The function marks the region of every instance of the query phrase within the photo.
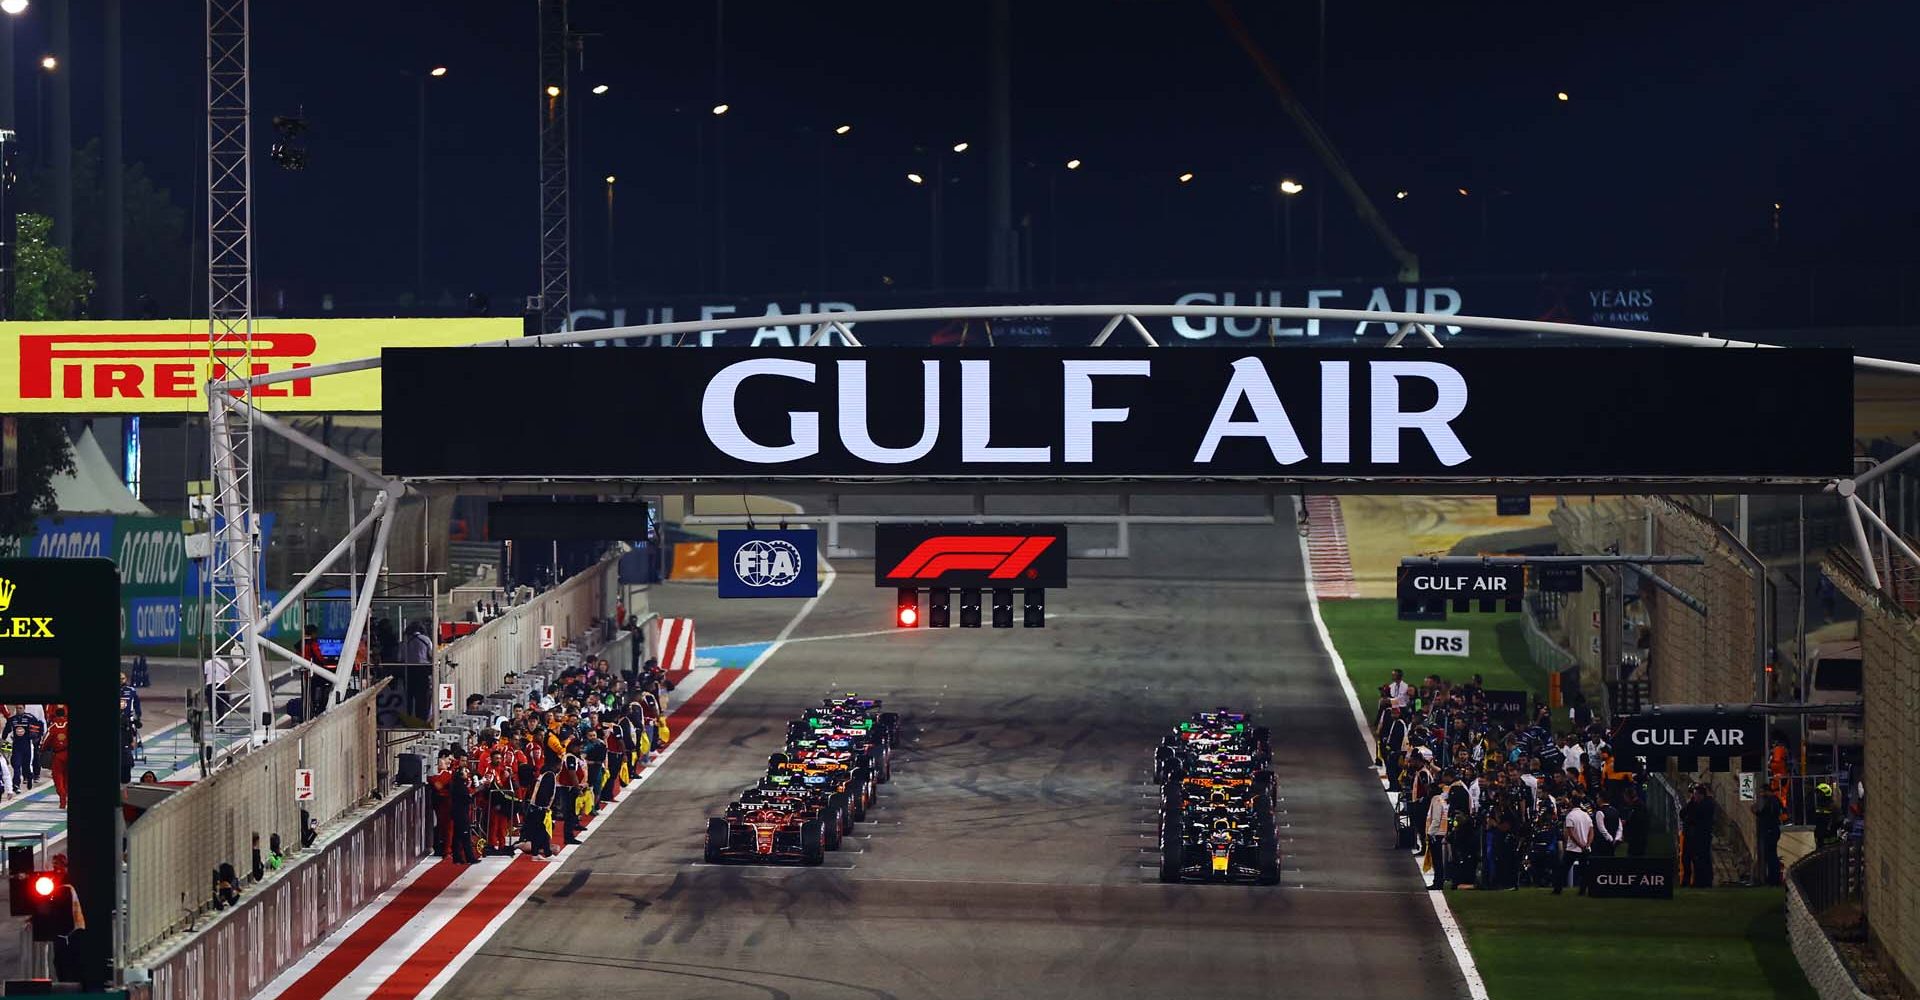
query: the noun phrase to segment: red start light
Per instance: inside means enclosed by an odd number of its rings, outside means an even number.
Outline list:
[[[57,882],[52,876],[43,874],[35,877],[31,885],[32,892],[38,897],[47,898],[52,897],[57,888]]]
[[[917,624],[919,611],[916,607],[901,607],[898,613],[898,621],[901,626],[910,627]]]

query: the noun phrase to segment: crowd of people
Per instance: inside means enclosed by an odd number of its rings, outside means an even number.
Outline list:
[[[636,670],[615,671],[605,658],[591,659],[562,673],[549,685],[490,718],[469,744],[448,746],[440,752],[435,773],[427,779],[433,793],[436,853],[459,864],[472,864],[485,854],[521,854],[551,859],[564,844],[573,843],[602,805],[615,799],[649,759],[672,739],[664,713],[670,684],[652,659]],[[486,699],[475,695],[467,703],[468,714],[487,714]]]
[[[1577,868],[1588,856],[1646,855],[1651,830],[1644,777],[1612,758],[1605,729],[1578,697],[1568,710],[1568,726],[1556,733],[1550,708],[1539,706],[1531,713],[1497,714],[1479,675],[1455,685],[1432,673],[1415,685],[1398,669],[1380,689],[1376,730],[1380,766],[1396,797],[1401,846],[1421,856],[1433,888],[1519,889],[1522,885],[1549,887],[1557,894],[1572,884],[1585,892]],[[1689,838],[1689,877],[1706,853],[1701,878],[1711,884],[1711,813],[1705,837]],[[1711,804],[1710,790],[1695,793]]]

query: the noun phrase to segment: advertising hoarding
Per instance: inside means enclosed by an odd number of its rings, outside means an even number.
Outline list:
[[[207,413],[204,389],[219,362],[221,377],[226,377],[233,353],[213,360],[205,320],[115,321],[0,322],[0,412],[86,414]],[[255,319],[249,374],[266,374],[377,355],[383,348],[399,346],[450,346],[522,336],[524,322],[518,317],[444,319]],[[381,409],[379,375],[367,371],[261,386],[254,398],[263,409],[296,413],[369,412]]]
[[[812,530],[749,530],[724,530],[718,533],[717,590],[720,598],[814,597],[818,592],[818,562],[817,533]]]
[[[585,365],[575,350],[395,349],[382,354],[387,393],[384,469],[394,475],[426,478],[808,479],[1257,480],[1271,482],[1355,481],[1820,481],[1848,474],[1851,451],[1852,361],[1847,351],[1566,348],[1548,352],[1505,350],[1266,349],[1198,351],[1110,347],[1005,351],[974,349],[705,350],[654,354],[613,350]],[[543,383],[569,386],[515,421],[475,436],[459,403],[479,395],[501,398]],[[1794,384],[1794,407],[1754,408],[1753,386]],[[626,447],[610,448],[582,427],[628,427]],[[1583,448],[1567,447],[1566,427],[1593,429]],[[1618,386],[1623,391],[1569,391],[1572,386]]]
[[[1065,524],[891,524],[875,525],[875,583],[881,587],[1015,588],[1060,588],[1068,585],[1068,536]]]

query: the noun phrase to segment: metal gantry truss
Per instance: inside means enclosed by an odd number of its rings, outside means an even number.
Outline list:
[[[540,262],[539,307],[542,333],[564,330],[570,317],[570,174],[567,104],[571,96],[568,79],[568,33],[567,0],[539,0],[539,80]]]
[[[244,408],[236,420],[230,395],[209,391],[210,456],[212,465],[214,532],[202,598],[209,617],[210,657],[228,675],[221,697],[211,699],[201,731],[203,759],[264,741],[270,732],[272,709],[255,641],[259,609],[259,554],[253,507],[253,461],[251,408]],[[208,279],[210,380],[251,375],[253,286],[251,281],[250,32],[249,0],[206,0],[206,40]]]
[[[1258,319],[1278,328],[1282,321],[1317,320],[1381,323],[1392,331],[1387,343],[1397,347],[1412,342],[1440,347],[1439,326],[1693,348],[1763,348],[1771,345],[1712,337],[1516,319],[1320,308],[1140,305],[1021,305],[1011,306],[899,309],[780,316],[770,321],[807,330],[806,345],[828,344],[836,334],[846,346],[861,346],[853,331],[855,324],[912,321],[987,321],[1036,316],[1095,318],[1106,321],[1092,344],[1099,347],[1123,329],[1151,347],[1159,345],[1142,320],[1173,317]],[[349,661],[367,627],[373,583],[385,570],[385,552],[395,504],[413,487],[375,472],[267,414],[255,411],[240,397],[260,386],[380,368],[380,357],[369,357],[259,375],[238,373],[209,387],[215,467],[255,425],[319,456],[378,491],[373,508],[264,615],[257,612],[225,645],[236,657],[236,677],[244,673],[259,694],[253,703],[268,708],[262,649],[335,683],[335,698],[344,698],[348,678],[259,636],[334,566],[369,529],[376,534],[342,651]],[[769,324],[766,316],[736,316],[706,320],[554,333],[471,344],[483,348],[545,347],[677,338],[706,331],[752,329]],[[1892,536],[1880,517],[1855,496],[1859,489],[1920,453],[1918,445],[1852,479],[1829,484],[1847,503],[1865,565],[1874,566],[1861,517]],[[1195,518],[1198,523],[1278,523],[1270,484],[1254,488],[1269,495],[1266,513]],[[226,525],[253,525],[251,491],[226,491],[238,509],[221,508]],[[1129,521],[1160,521],[1168,518],[1134,512],[1124,502],[1116,513],[1064,519],[1124,526]],[[1856,355],[1855,367],[1920,376],[1920,364]],[[825,516],[789,516],[794,523],[879,522],[888,518],[841,515],[831,509]],[[230,575],[253,587],[250,562],[233,566]],[[1919,567],[1920,555],[1906,541],[1894,535],[1893,544]],[[535,485],[548,491],[578,488],[557,480]],[[542,0],[543,13],[558,0]],[[1114,552],[1089,552],[1082,555],[1109,556]],[[248,544],[244,531],[233,542]],[[265,726],[270,714],[255,715]],[[1058,514],[1033,516],[1063,520]]]

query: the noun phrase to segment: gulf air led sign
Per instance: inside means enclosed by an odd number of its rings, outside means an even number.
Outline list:
[[[1851,361],[1847,352],[1822,350],[1556,349],[1351,350],[1298,348],[1189,352],[1142,348],[715,350],[584,355],[579,350],[395,350],[384,353],[386,469],[416,478],[845,479],[1149,479],[1568,481],[1618,478],[1679,481],[1814,480],[1847,474],[1851,444]],[[459,399],[508,398],[542,384],[568,387],[484,436],[463,432]],[[1756,393],[1793,385],[1792,405],[1756,406]],[[621,427],[622,447],[608,449],[593,427]]]

